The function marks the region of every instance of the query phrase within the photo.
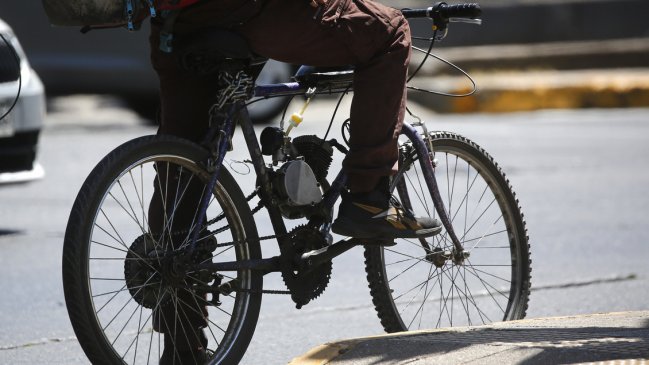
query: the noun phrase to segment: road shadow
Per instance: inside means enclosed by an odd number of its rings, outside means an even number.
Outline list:
[[[19,235],[24,233],[24,231],[20,230],[10,229],[0,228],[0,237],[14,235]]]
[[[642,327],[592,327],[570,328],[478,328],[458,332],[454,331],[429,333],[377,338],[355,344],[351,343],[348,349],[336,357],[335,364],[360,363],[369,365],[378,364],[405,364],[416,360],[422,363],[454,363],[475,361],[482,364],[516,363],[529,365],[544,364],[563,364],[579,362],[592,362],[628,359],[649,359],[649,318],[642,322]],[[316,359],[323,354],[310,353],[310,358]]]

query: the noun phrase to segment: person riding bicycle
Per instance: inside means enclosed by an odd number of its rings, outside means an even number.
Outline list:
[[[327,67],[332,66],[354,65],[354,94],[350,112],[350,150],[342,164],[348,175],[349,194],[344,195],[332,228],[334,233],[352,237],[369,239],[380,238],[388,241],[393,238],[423,237],[438,233],[441,228],[440,221],[427,217],[414,217],[391,203],[387,177],[396,171],[398,158],[398,137],[404,117],[406,97],[405,85],[410,55],[411,42],[409,24],[399,11],[370,0],[162,0],[158,8],[174,11],[173,37],[186,38],[206,28],[216,27],[230,29],[242,35],[254,52],[262,56],[288,63]],[[208,128],[208,112],[213,94],[211,81],[199,76],[189,75],[181,70],[173,52],[167,53],[160,49],[160,31],[166,26],[164,18],[152,18],[152,29],[150,39],[152,64],[159,77],[161,94],[161,113],[159,133],[177,135],[197,142]]]
[[[153,18],[150,38],[151,60],[160,80],[161,108],[159,134],[168,134],[199,141],[208,129],[208,113],[214,96],[213,82],[203,77],[189,74],[182,70],[173,51],[164,50],[170,31],[174,40],[188,39],[208,28],[226,28],[242,35],[254,52],[262,56],[288,63],[327,67],[354,65],[354,94],[350,114],[350,150],[343,162],[343,167],[348,175],[349,194],[344,194],[338,215],[331,228],[334,233],[385,244],[396,238],[414,238],[434,235],[441,230],[441,222],[429,217],[416,217],[391,202],[388,177],[396,171],[398,162],[398,138],[404,117],[406,97],[405,85],[411,49],[410,29],[408,23],[399,11],[369,0],[163,0],[157,3],[159,9],[174,15]],[[192,363],[205,356],[205,337],[199,332],[200,341],[183,344],[166,335],[162,363],[183,363]],[[177,217],[192,216],[195,206],[178,207]],[[202,327],[201,320],[188,320],[193,328]],[[164,326],[158,325],[157,331],[166,333]],[[173,356],[168,347],[175,347]]]

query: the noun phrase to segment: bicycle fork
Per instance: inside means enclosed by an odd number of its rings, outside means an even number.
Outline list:
[[[417,131],[414,126],[403,122],[402,133],[410,139],[417,154],[426,183],[428,189],[433,199],[434,206],[445,229],[454,246],[453,261],[461,263],[469,255],[465,251],[455,232],[451,221],[448,215],[440,194],[432,163],[432,157],[429,152],[427,144]],[[407,189],[404,185],[403,180],[400,180],[401,185],[396,188],[401,190],[402,196],[407,196]],[[425,250],[429,251],[430,249],[425,242],[421,242]]]

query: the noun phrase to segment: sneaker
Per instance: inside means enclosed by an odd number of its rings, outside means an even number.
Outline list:
[[[364,240],[379,240],[378,244],[390,245],[381,242],[390,242],[396,238],[421,238],[428,237],[438,234],[442,228],[441,223],[436,219],[429,217],[415,217],[413,213],[401,206],[397,200],[392,198],[389,192],[387,179],[382,179],[377,188],[369,193],[359,193],[345,194],[340,205],[337,219],[333,222],[332,229],[334,233]]]

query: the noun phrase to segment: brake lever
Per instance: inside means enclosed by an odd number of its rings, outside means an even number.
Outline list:
[[[465,23],[478,25],[482,25],[482,19],[459,18],[458,18],[450,18],[449,17],[448,22],[453,23]]]

